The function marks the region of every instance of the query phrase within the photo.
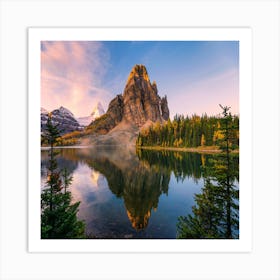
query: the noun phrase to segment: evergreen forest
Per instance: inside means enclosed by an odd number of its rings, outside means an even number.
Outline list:
[[[169,119],[165,124],[161,124],[158,122],[148,128],[142,129],[138,136],[136,143],[138,147],[144,147],[146,146],[151,147],[155,146],[164,147],[189,148],[204,147],[219,147],[222,141],[223,141],[225,128],[223,123],[225,121],[223,116],[208,116],[205,114],[201,116],[195,115],[190,116],[176,115],[172,121]],[[232,150],[238,149],[239,145],[239,116],[233,115],[229,113],[227,117],[227,123],[230,134],[228,136],[229,140],[229,144]]]

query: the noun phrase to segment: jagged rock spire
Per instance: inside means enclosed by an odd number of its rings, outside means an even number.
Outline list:
[[[163,103],[159,95],[156,83],[151,84],[149,76],[145,66],[143,65],[135,65],[129,75],[125,89],[123,94],[124,104],[124,117],[129,121],[140,127],[144,125],[148,121],[156,122],[157,121],[162,122],[168,119],[169,115],[169,112],[166,99]],[[165,112],[164,117],[162,114],[163,110]]]
[[[145,66],[140,64],[141,65],[136,64],[132,69],[129,75],[127,82],[127,84],[129,83],[131,79],[143,79],[149,82],[149,78],[147,70]]]
[[[109,107],[105,115],[91,124],[95,132],[102,132],[102,134],[107,133],[122,121],[129,123],[136,127],[140,128],[148,122],[163,122],[169,119],[169,111],[166,97],[162,98],[158,95],[158,90],[155,82],[151,83],[146,67],[143,65],[136,64],[132,69],[128,77],[126,85],[123,94],[117,96],[110,102]]]

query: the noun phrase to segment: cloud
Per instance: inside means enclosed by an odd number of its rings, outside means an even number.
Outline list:
[[[111,95],[102,85],[103,79],[109,65],[109,61],[110,57],[108,52],[103,47],[101,42],[75,41],[43,41],[41,44],[41,106],[48,110],[52,110],[61,106],[65,107],[72,111],[76,117],[89,115],[97,102],[101,101],[103,105],[109,102]]]

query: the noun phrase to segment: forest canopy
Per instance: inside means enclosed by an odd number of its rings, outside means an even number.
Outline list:
[[[195,115],[185,117],[182,115],[176,115],[172,121],[169,119],[166,123],[162,124],[158,122],[147,128],[141,130],[136,141],[137,146],[150,146],[173,147],[188,147],[211,146],[219,146],[224,135],[223,126],[223,118],[214,116],[209,117],[205,114],[201,116]],[[231,134],[229,137],[229,142],[232,150],[238,149],[239,145],[239,116],[233,115],[229,115],[228,120],[228,124],[230,127]]]

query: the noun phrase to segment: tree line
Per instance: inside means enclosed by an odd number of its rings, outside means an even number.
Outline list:
[[[176,115],[172,121],[169,119],[166,123],[162,124],[158,122],[151,126],[140,131],[136,143],[138,147],[145,146],[177,147],[188,147],[211,146],[218,146],[223,138],[223,124],[224,120],[223,117],[217,116],[208,116],[205,114],[201,116],[195,115],[190,116]],[[237,149],[239,146],[239,116],[229,114],[228,121],[230,135],[228,135],[230,148]]]

